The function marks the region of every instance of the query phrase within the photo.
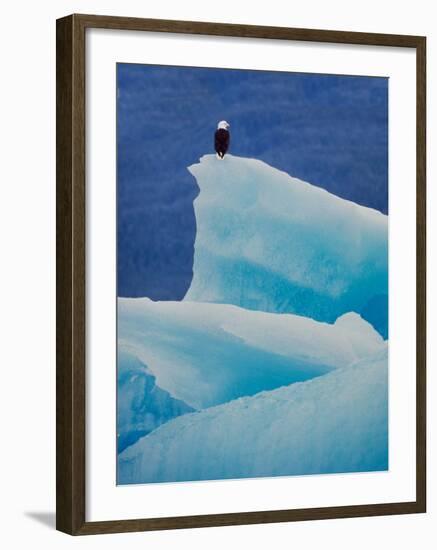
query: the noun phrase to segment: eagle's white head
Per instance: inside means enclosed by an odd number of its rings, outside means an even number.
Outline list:
[[[230,124],[225,120],[223,120],[219,122],[217,126],[217,129],[223,129],[228,130],[230,126]]]

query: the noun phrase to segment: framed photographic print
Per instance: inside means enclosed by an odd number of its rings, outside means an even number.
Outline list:
[[[426,46],[425,37],[82,15],[72,15],[57,21],[57,529],[73,535],[425,512],[426,506],[425,290]]]

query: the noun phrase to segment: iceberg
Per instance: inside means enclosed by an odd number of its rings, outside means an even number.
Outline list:
[[[189,171],[196,179],[200,192],[194,203],[197,227],[192,282],[184,299],[189,301],[233,304],[248,309],[279,313],[292,313],[331,323],[344,313],[355,311],[370,322],[385,339],[388,335],[388,221],[387,216],[377,211],[338,197],[320,188],[295,178],[259,160],[228,155],[220,162],[212,155],[204,155],[199,162],[189,167]]]
[[[353,472],[382,471],[388,469],[388,420],[387,349],[373,356],[314,379],[245,397],[211,408],[181,416],[168,422],[138,441],[118,456],[118,484],[183,481]]]
[[[147,366],[147,372],[155,377],[157,386],[195,410],[217,405],[234,399],[317,377],[385,350],[388,345],[373,327],[356,313],[345,314],[331,324],[292,314],[276,314],[244,309],[233,305],[190,302],[154,302],[146,298],[118,298],[118,348],[129,350],[129,355],[121,354],[119,358],[120,373],[133,373],[132,357]]]
[[[192,282],[184,300],[155,302],[147,298],[117,298],[118,377],[117,424],[118,434],[117,484],[124,484],[375,471],[388,469],[388,262],[388,232],[387,215],[340,198],[267,165],[261,161],[227,155],[222,162],[208,154],[188,168],[197,181],[200,192],[194,203],[197,227]]]
[[[193,411],[194,409],[183,402],[174,398],[167,392],[156,385],[156,379],[149,371],[146,365],[126,349],[119,347],[118,352],[117,387],[117,449],[119,453],[137,441],[141,437],[154,430],[160,425],[177,416]]]

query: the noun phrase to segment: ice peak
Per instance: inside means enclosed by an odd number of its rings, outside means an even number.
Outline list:
[[[245,308],[280,313],[293,313],[332,323],[345,312],[354,311],[370,321],[385,338],[387,331],[386,308],[371,308],[375,300],[384,300],[387,294],[387,244],[388,240],[387,217],[379,212],[340,198],[320,188],[298,179],[259,160],[229,155],[221,162],[212,155],[204,155],[199,162],[188,168],[201,190],[194,203],[197,226],[192,283],[185,300],[234,304]]]

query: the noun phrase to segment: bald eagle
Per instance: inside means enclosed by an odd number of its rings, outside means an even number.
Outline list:
[[[214,136],[215,148],[218,158],[223,159],[229,147],[230,139],[230,133],[228,129],[230,125],[227,121],[223,120],[218,123],[216,131]]]

